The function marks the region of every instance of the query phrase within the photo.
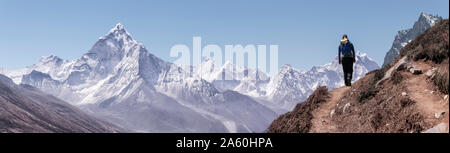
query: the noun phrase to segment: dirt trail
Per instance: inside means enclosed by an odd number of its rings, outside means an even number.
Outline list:
[[[445,123],[448,127],[449,123],[449,108],[448,99],[446,100],[443,99],[443,95],[438,94],[438,92],[433,90],[433,85],[427,81],[425,75],[421,75],[413,77],[407,81],[407,93],[410,98],[416,102],[417,107],[421,113],[425,118],[425,122],[430,123],[434,126],[441,123]],[[435,114],[439,114],[439,118],[435,118]],[[448,132],[448,128],[445,130]]]
[[[345,92],[346,92],[351,88],[349,87],[343,86],[345,87],[338,88],[331,91],[330,92],[330,99],[326,102],[320,105],[317,109],[312,112],[313,118],[311,121],[312,122],[312,126],[309,132],[312,133],[333,133],[338,132],[333,124],[331,120],[330,112],[334,109],[338,101],[341,99]]]

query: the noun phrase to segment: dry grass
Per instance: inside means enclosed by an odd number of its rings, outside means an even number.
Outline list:
[[[402,72],[396,71],[392,73],[391,79],[393,84],[396,85],[400,84],[403,80],[403,77],[401,73]]]
[[[422,115],[417,107],[416,101],[412,100],[409,94],[405,96],[401,94],[409,90],[406,81],[414,75],[403,71],[407,69],[406,65],[401,66],[394,71],[391,78],[379,83],[377,82],[385,76],[385,72],[403,57],[407,56],[409,60],[420,60],[435,67],[439,67],[436,75],[432,79],[434,85],[438,87],[441,92],[448,94],[449,86],[449,71],[448,67],[449,55],[449,20],[446,19],[426,31],[402,49],[398,58],[393,62],[379,70],[375,70],[366,74],[366,76],[360,79],[338,100],[335,109],[335,114],[331,119],[331,123],[339,132],[390,133],[401,133],[420,132],[432,125],[424,120],[427,119]],[[327,89],[323,87],[316,90],[304,103],[298,104],[293,111],[283,115],[273,122],[269,129],[269,132],[276,133],[309,132],[311,127],[312,111],[318,108],[319,104],[326,100],[328,96]]]
[[[442,71],[438,71],[434,77],[432,79],[433,83],[439,90],[440,91],[445,94],[449,94],[449,72],[448,65],[447,65],[446,69],[445,67],[440,69]],[[448,62],[446,63],[448,64]]]
[[[448,59],[449,55],[449,21],[450,20],[446,19],[437,24],[433,27],[427,30],[424,34],[419,36],[413,41],[403,48],[400,53],[400,56],[411,55],[415,61],[420,60],[426,60],[424,61],[430,60],[437,64],[439,64]]]
[[[378,70],[374,70],[374,71],[370,73],[374,75],[369,75],[367,76],[371,76],[369,80],[365,90],[361,91],[361,92],[358,97],[359,97],[359,102],[362,103],[367,101],[368,100],[372,99],[378,92],[378,91],[375,86],[376,86],[376,83],[383,78],[385,74],[385,70],[384,69],[380,69]]]
[[[311,121],[313,117],[312,113],[321,103],[325,102],[329,97],[328,89],[324,86],[323,86],[316,89],[308,98],[305,102],[296,105],[293,111],[287,113],[281,116],[277,119],[273,121],[268,130],[268,133],[308,133],[312,125]]]
[[[424,122],[424,118],[418,112],[414,104],[415,102],[407,97],[401,96],[401,92],[406,91],[406,85],[401,83],[395,85],[389,81],[384,81],[377,86],[373,83],[378,81],[383,71],[377,71],[370,74],[356,82],[349,93],[346,94],[338,103],[338,107],[336,107],[336,112],[332,120],[339,132],[351,132],[388,133],[399,133],[420,132],[428,125]],[[343,111],[343,106],[349,103],[352,106]]]

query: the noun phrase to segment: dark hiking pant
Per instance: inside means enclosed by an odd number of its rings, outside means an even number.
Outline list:
[[[353,72],[353,58],[351,57],[345,57],[342,59],[342,63],[344,75],[345,85],[349,86],[350,85],[351,85],[352,76]]]

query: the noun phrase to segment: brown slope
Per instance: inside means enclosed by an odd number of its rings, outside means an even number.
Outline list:
[[[321,103],[325,102],[329,99],[328,92],[326,87],[320,87],[311,94],[305,102],[298,104],[292,111],[280,116],[279,118],[273,121],[268,130],[269,133],[305,133],[309,131],[312,125],[311,121],[313,117],[312,113]]]
[[[0,133],[51,133],[55,132],[59,133],[72,132],[78,133],[93,132],[97,133],[106,132],[120,132],[121,129],[111,124],[94,118],[86,114],[80,110],[63,101],[42,92],[33,87],[26,85],[16,85],[8,78],[0,74]]]
[[[312,126],[309,132],[314,133],[325,133],[338,132],[336,127],[332,121],[331,119],[334,114],[335,108],[342,96],[349,91],[350,87],[345,86],[340,88],[330,91],[330,98],[311,113],[313,117],[311,121],[312,125]]]
[[[363,78],[354,83],[351,88],[345,87],[333,90],[328,93],[324,88],[320,88],[310,96],[306,102],[298,104],[293,111],[283,115],[273,122],[268,132],[277,132],[279,133],[294,132],[361,132],[366,133],[371,132],[384,133],[401,132],[405,133],[418,132],[448,132],[449,118],[448,86],[449,38],[449,22],[447,18],[418,37],[412,42],[402,49],[399,57],[392,63],[382,69],[373,71],[369,73]],[[318,101],[314,101],[315,97],[323,97]]]

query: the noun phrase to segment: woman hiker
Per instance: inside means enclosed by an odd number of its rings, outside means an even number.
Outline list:
[[[351,86],[351,83],[353,71],[353,63],[357,62],[356,61],[355,53],[353,44],[348,40],[348,36],[345,34],[344,34],[340,43],[338,51],[339,64],[342,64],[343,68],[345,84],[347,86]]]

